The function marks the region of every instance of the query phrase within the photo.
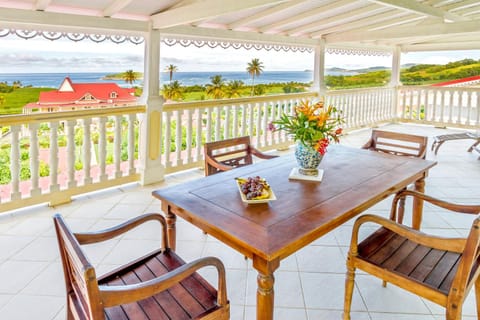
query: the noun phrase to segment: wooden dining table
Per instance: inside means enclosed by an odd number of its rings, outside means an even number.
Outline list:
[[[167,219],[168,240],[171,247],[175,248],[176,235],[175,230],[176,216],[182,218],[241,253],[253,261],[253,267],[258,271],[257,282],[257,319],[273,319],[274,303],[274,272],[280,266],[280,261],[384,199],[413,183],[417,191],[424,192],[425,177],[436,162],[415,158],[402,157],[338,145],[330,146],[319,167],[324,170],[322,182],[294,180],[289,180],[289,175],[296,163],[293,155],[288,155],[231,170],[178,185],[153,191],[153,196],[161,201],[161,207]],[[259,176],[266,179],[277,199],[268,203],[248,204],[242,201],[235,178]],[[419,226],[422,216],[422,202],[414,202],[413,207],[413,225]]]

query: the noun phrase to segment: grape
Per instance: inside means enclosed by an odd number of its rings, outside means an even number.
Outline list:
[[[268,185],[265,180],[258,176],[254,176],[256,177],[248,177],[245,182],[242,183],[240,187],[241,188],[241,192],[246,195],[246,200],[251,200],[262,195],[262,191],[267,188],[268,188]]]

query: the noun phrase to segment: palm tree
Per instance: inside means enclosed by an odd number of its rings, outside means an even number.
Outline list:
[[[164,98],[168,100],[181,100],[183,99],[183,95],[184,89],[180,82],[176,80],[171,83],[167,85],[167,84],[164,85],[162,90]]]
[[[127,70],[123,75],[124,80],[131,85],[137,80],[137,76],[134,71],[130,69],[131,70]]]
[[[258,78],[263,71],[263,67],[264,69],[263,63],[257,58],[253,58],[247,65],[247,71],[252,77],[252,87],[251,94],[253,97],[254,93],[254,80],[257,75]]]
[[[239,80],[232,80],[234,81],[230,81],[227,85],[226,94],[228,98],[237,98],[241,96],[240,93],[240,92],[244,85],[243,81]]]
[[[169,81],[171,82],[173,77],[173,73],[178,71],[178,67],[172,64],[171,64],[166,67],[166,72],[169,72]]]
[[[225,81],[221,75],[215,75],[211,77],[210,76],[211,82],[211,84],[207,84],[206,87],[206,93],[211,96],[215,99],[219,99],[223,97],[224,97],[225,93],[224,91],[225,85]]]

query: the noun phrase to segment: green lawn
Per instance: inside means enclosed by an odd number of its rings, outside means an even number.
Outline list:
[[[0,106],[0,115],[17,114],[21,114],[23,111],[23,106],[29,103],[38,101],[39,95],[41,91],[51,91],[57,89],[51,88],[24,87],[26,88],[19,88],[10,93],[0,93],[0,96],[3,96],[5,99],[3,105]]]

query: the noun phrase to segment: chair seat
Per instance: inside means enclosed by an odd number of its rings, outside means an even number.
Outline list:
[[[461,257],[460,253],[433,249],[419,244],[399,235],[388,229],[382,227],[372,234],[358,245],[358,258],[366,261],[384,270],[401,276],[408,279],[419,283],[448,295],[452,282],[457,271],[458,263]]]
[[[133,303],[109,308],[105,308],[105,313],[106,319],[180,319],[192,319],[202,314],[214,311],[218,309],[217,302],[217,291],[207,282],[196,273],[168,289],[149,298]],[[134,284],[156,278],[186,263],[172,251],[164,251],[158,250],[155,252],[142,258],[127,266],[112,272],[99,279],[99,285],[106,285],[110,286]],[[179,301],[183,301],[181,305]]]

